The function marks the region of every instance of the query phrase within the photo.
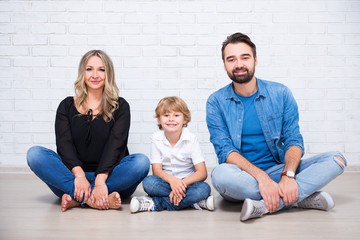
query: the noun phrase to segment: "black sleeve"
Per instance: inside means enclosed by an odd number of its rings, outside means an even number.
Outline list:
[[[127,146],[130,124],[130,108],[128,103],[123,98],[119,98],[119,108],[115,111],[114,118],[115,122],[111,130],[109,138],[106,144],[103,152],[101,157],[99,165],[96,171],[96,174],[103,173],[110,173],[113,169],[118,163],[121,159],[128,155],[128,151]]]
[[[61,102],[57,110],[55,122],[55,129],[56,141],[57,151],[62,160],[64,164],[70,171],[76,166],[82,166],[82,162],[78,158],[77,152],[72,138],[71,132],[70,119],[69,120],[70,115],[69,113],[72,101],[69,96]]]

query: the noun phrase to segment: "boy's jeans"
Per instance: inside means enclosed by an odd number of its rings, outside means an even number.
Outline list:
[[[186,187],[186,196],[181,201],[178,206],[175,206],[170,200],[169,196],[172,190],[169,184],[159,177],[157,176],[147,176],[143,181],[143,186],[144,190],[153,200],[157,211],[167,210],[171,211],[183,209],[188,207],[200,201],[209,197],[211,191],[210,187],[207,183],[203,182],[196,182]]]

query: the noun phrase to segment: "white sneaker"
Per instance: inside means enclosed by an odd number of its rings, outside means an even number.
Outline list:
[[[133,213],[145,211],[155,211],[155,206],[153,201],[151,197],[146,196],[143,196],[139,197],[134,197],[131,199],[130,206],[130,212]]]
[[[193,204],[193,206],[194,208],[199,210],[204,209],[206,209],[212,211],[215,209],[215,200],[213,196],[210,196],[206,199],[202,200],[197,203]]]
[[[241,212],[240,219],[241,221],[245,221],[252,218],[260,217],[267,213],[268,213],[268,211],[263,201],[258,201],[249,199],[245,199],[243,205]]]
[[[335,206],[334,202],[331,196],[327,193],[323,191],[319,191],[314,193],[300,202],[295,205],[295,207],[304,208],[316,209],[323,210],[327,211],[331,209]]]

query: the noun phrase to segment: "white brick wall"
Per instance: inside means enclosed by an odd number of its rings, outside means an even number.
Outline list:
[[[76,77],[78,63],[85,52],[92,49],[103,49],[111,56],[115,64],[117,80],[121,93],[130,103],[132,112],[132,122],[129,143],[130,151],[149,154],[151,133],[157,129],[153,111],[158,101],[163,96],[177,95],[185,99],[192,111],[193,119],[189,127],[198,136],[209,166],[216,166],[216,160],[205,122],[205,105],[207,97],[214,91],[230,82],[223,69],[220,52],[222,41],[229,35],[238,31],[248,34],[258,46],[258,56],[259,64],[256,71],[258,77],[283,83],[291,88],[298,102],[300,110],[301,129],[305,139],[306,155],[310,156],[324,151],[339,150],[345,153],[350,165],[360,165],[360,0],[270,1],[265,0],[221,1],[162,0],[82,1],[25,1],[1,0],[0,8],[0,166],[26,166],[25,154],[29,147],[37,144],[55,149],[54,138],[54,115],[59,102],[68,95],[73,95],[73,83]]]

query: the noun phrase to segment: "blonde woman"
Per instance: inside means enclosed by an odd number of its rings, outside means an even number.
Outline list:
[[[130,122],[130,111],[128,103],[118,95],[118,90],[115,80],[113,63],[108,55],[100,50],[93,50],[86,53],[82,58],[79,65],[78,78],[75,82],[75,96],[65,98],[60,104],[57,110],[55,124],[57,152],[38,146],[31,147],[27,154],[28,165],[35,174],[48,185],[51,190],[61,199],[61,210],[65,211],[70,208],[84,205],[103,210],[121,208],[121,198],[129,197],[136,189],[137,185],[147,176],[150,164],[148,158],[142,154],[129,155],[127,145]]]

